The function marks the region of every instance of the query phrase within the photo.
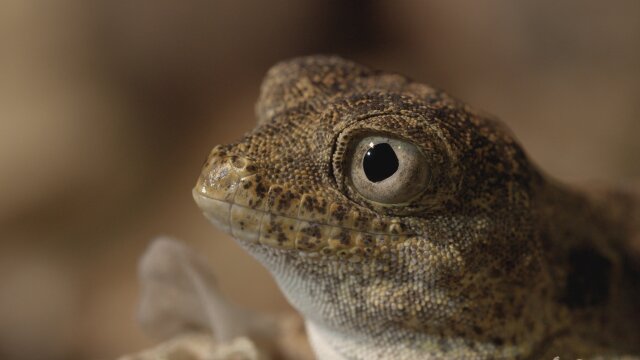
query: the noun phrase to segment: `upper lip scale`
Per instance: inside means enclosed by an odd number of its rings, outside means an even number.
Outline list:
[[[285,215],[282,215],[259,209],[255,209],[239,204],[223,200],[210,197],[194,188],[193,192],[198,196],[202,198],[210,201],[214,201],[223,202],[232,206],[237,206],[249,210],[263,213],[263,216],[269,214],[280,217],[296,221],[304,221],[313,224],[323,226],[327,226],[336,228],[345,229],[356,231],[366,234],[373,235],[394,235],[387,232],[372,232],[359,229],[347,228],[305,219],[297,218]],[[397,234],[400,235],[407,236],[411,236],[414,234],[408,233],[404,234]],[[232,224],[230,219],[228,220],[230,228],[233,228]]]

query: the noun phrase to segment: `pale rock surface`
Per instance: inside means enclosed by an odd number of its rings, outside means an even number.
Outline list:
[[[165,237],[155,239],[141,258],[139,265],[139,276],[142,290],[138,313],[139,322],[146,333],[163,342],[155,347],[138,353],[123,356],[119,360],[145,360],[150,359],[185,360],[219,360],[314,359],[307,340],[302,319],[294,314],[271,315],[256,313],[236,306],[226,300],[217,287],[214,275],[204,259],[181,242]]]
[[[210,334],[194,333],[179,336],[168,341],[164,342],[153,348],[134,354],[123,356],[118,360],[156,360],[160,359],[173,360],[256,360],[268,359],[266,356],[261,356],[258,350],[253,342],[247,338],[243,337],[238,338],[228,343],[218,345]]]

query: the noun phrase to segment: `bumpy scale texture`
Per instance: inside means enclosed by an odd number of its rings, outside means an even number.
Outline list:
[[[562,184],[540,173],[502,123],[437,90],[396,74],[376,71],[337,57],[313,56],[276,64],[265,77],[257,107],[258,126],[235,144],[216,146],[207,158],[193,195],[207,217],[232,236],[272,273],[287,298],[304,317],[313,348],[320,359],[537,358],[574,358],[636,356],[640,354],[640,272],[630,250],[632,240],[640,234],[640,201],[637,196],[618,190],[580,189]],[[419,148],[419,162],[428,173],[418,185],[415,178],[398,178],[386,187],[402,192],[403,187],[421,190],[416,195],[397,203],[374,201],[354,185],[351,169],[361,165],[362,157],[354,149],[358,141],[369,136],[384,137]]]

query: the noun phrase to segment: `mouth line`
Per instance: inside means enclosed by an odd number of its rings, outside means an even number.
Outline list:
[[[322,222],[276,214],[266,210],[251,208],[245,205],[221,199],[211,197],[194,188],[192,192],[194,199],[205,215],[214,225],[238,240],[254,244],[258,244],[281,249],[297,250],[310,253],[321,251],[326,253],[357,252],[373,245],[388,245],[398,238],[407,238],[415,235],[406,233],[400,234],[395,234],[387,232],[376,232],[333,225]]]

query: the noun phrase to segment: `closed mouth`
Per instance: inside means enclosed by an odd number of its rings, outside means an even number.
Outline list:
[[[322,254],[329,255],[334,254],[340,257],[348,257],[351,261],[356,261],[365,256],[374,254],[393,244],[401,242],[411,235],[407,234],[392,234],[385,232],[366,231],[305,219],[273,213],[265,210],[256,209],[225,199],[217,199],[209,196],[197,187],[193,189],[194,199],[207,218],[216,226],[240,241],[249,244],[259,244],[278,249],[295,250],[309,254]]]

